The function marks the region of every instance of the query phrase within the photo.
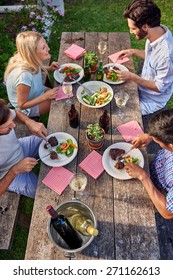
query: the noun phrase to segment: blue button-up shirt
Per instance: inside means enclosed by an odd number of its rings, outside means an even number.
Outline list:
[[[172,34],[166,26],[160,25],[165,29],[165,33],[159,38],[155,41],[151,43],[148,39],[146,42],[145,49],[145,59],[141,77],[147,80],[154,81],[159,91],[157,92],[142,86],[138,85],[141,110],[142,115],[146,115],[157,111],[163,108],[166,104],[170,98],[173,92],[173,38]]]

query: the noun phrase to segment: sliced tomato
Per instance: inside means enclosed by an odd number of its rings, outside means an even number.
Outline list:
[[[65,68],[64,66],[64,71],[68,70],[69,68],[67,65]]]
[[[61,144],[60,149],[63,150],[69,145],[65,142]]]

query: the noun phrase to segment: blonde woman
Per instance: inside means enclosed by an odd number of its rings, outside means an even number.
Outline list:
[[[16,44],[17,52],[10,59],[5,72],[4,78],[6,85],[9,100],[15,109],[22,111],[25,114],[30,117],[34,117],[49,112],[50,108],[51,99],[54,99],[57,93],[57,87],[52,89],[47,88],[43,85],[42,78],[42,71],[46,72],[52,70],[59,68],[58,62],[54,62],[49,66],[44,66],[44,61],[50,59],[49,48],[45,40],[41,34],[33,31],[26,31],[18,34],[16,38]]]

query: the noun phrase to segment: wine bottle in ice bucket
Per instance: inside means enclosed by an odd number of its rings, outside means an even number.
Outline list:
[[[69,221],[75,230],[79,231],[81,234],[86,235],[97,236],[98,234],[98,230],[95,228],[94,228],[92,220],[85,216],[80,213],[77,213],[67,219],[69,219]]]
[[[50,215],[52,219],[52,224],[57,233],[58,233],[69,247],[71,249],[76,249],[81,247],[82,245],[82,239],[80,236],[74,229],[71,225],[66,217],[62,215],[58,215],[54,208],[50,205],[49,204],[46,208],[47,211]]]

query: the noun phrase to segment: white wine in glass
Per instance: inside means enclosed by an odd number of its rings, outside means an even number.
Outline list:
[[[68,84],[63,84],[62,87],[63,92],[67,95],[68,95],[68,96],[72,94],[72,85]],[[69,107],[71,105],[71,101],[69,97],[66,101],[66,105]]]
[[[72,189],[73,191],[80,192],[84,191],[87,185],[87,178],[84,174],[80,173],[76,173],[72,178],[69,184],[71,189]]]
[[[107,47],[107,43],[104,41],[100,41],[98,44],[98,49],[100,54],[104,54],[106,51]]]
[[[118,114],[120,118],[123,118],[124,116],[123,111],[122,113],[121,109],[126,106],[127,100],[128,102],[129,97],[128,93],[124,92],[119,92],[115,94],[114,97],[116,104],[119,109],[119,113]]]

